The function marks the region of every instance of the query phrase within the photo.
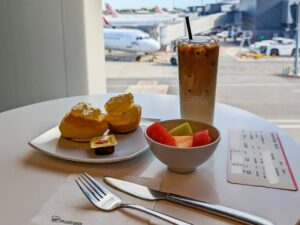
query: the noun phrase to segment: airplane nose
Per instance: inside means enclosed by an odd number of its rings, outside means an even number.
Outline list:
[[[154,47],[156,50],[157,52],[159,50],[161,46],[160,47],[160,43],[157,41],[155,41],[154,46]]]
[[[149,43],[149,48],[150,52],[155,52],[159,50],[160,48],[160,43],[159,42],[155,40],[151,40]]]

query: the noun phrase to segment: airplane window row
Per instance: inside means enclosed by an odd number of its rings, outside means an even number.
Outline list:
[[[139,36],[135,38],[137,39],[135,40],[139,40],[148,39],[151,37],[146,37],[148,36],[144,37]]]

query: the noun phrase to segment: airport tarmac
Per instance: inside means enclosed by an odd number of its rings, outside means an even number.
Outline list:
[[[300,143],[300,78],[282,76],[282,69],[293,65],[293,59],[287,57],[283,58],[279,57],[272,59],[248,59],[242,60],[236,56],[233,52],[238,52],[238,47],[230,46],[222,46],[220,53],[218,73],[217,96],[217,101],[238,107],[256,114],[274,123],[285,130]],[[108,92],[124,92],[130,85],[134,85],[139,81],[157,81],[158,85],[168,85],[168,94],[178,94],[178,70],[177,66],[173,66],[169,63],[169,59],[175,53],[159,53],[152,63],[148,55],[145,62],[136,62],[133,55],[126,53],[114,52],[106,54],[106,66],[107,86]]]

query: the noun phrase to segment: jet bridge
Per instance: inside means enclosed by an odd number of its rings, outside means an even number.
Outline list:
[[[193,34],[196,34],[209,31],[210,30],[215,27],[225,25],[225,24],[230,22],[230,16],[226,13],[217,13],[215,14],[207,15],[195,18],[190,19],[190,22]],[[181,22],[177,23],[164,25],[160,25],[158,28],[158,41],[159,39],[161,46],[165,46],[169,45],[179,37],[182,36],[187,36],[187,33],[185,24],[184,19]]]

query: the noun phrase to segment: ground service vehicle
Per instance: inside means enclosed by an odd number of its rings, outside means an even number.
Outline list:
[[[295,41],[296,40],[279,37],[275,38],[271,39],[273,40],[265,40],[257,42],[251,45],[250,46],[250,50],[257,53],[261,53],[266,55],[277,56],[293,56],[296,52],[296,45]]]

